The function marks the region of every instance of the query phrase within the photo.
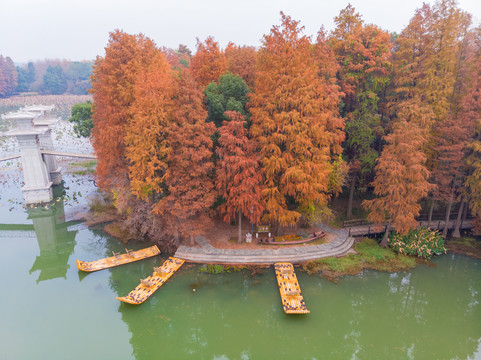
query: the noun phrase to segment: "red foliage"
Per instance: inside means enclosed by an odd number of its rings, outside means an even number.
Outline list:
[[[15,94],[17,86],[17,72],[14,64],[11,58],[9,57],[4,58],[1,54],[0,57],[0,97],[9,96]]]
[[[128,185],[128,165],[125,154],[125,142],[126,128],[132,117],[131,107],[135,99],[134,86],[140,70],[148,65],[152,56],[156,52],[154,42],[142,35],[130,35],[118,30],[110,33],[109,43],[105,49],[105,57],[97,57],[92,76],[93,113],[92,115],[94,126],[92,133],[92,139],[98,160],[96,174],[99,186],[106,190],[115,185],[123,187]]]
[[[219,131],[219,145],[216,151],[219,157],[217,162],[216,177],[216,186],[225,201],[220,207],[220,211],[224,216],[224,220],[228,223],[233,220],[239,211],[248,218],[251,223],[259,223],[264,208],[261,191],[262,177],[259,161],[260,160],[255,150],[255,145],[248,138],[245,126],[244,116],[235,111],[226,111],[225,114],[231,121],[225,121]]]
[[[137,197],[146,200],[153,194],[162,193],[162,187],[167,166],[167,159],[169,152],[168,138],[171,121],[173,86],[173,80],[171,68],[164,55],[159,49],[152,53],[150,64],[141,69],[134,87],[135,100],[132,104],[132,116],[129,120],[126,130],[125,143],[125,153],[128,163],[130,186],[131,193]]]
[[[237,75],[241,77],[252,90],[254,88],[256,73],[256,68],[257,52],[255,48],[250,46],[238,46],[231,42],[230,42],[226,48],[224,52],[227,63],[227,67],[228,71],[235,75]]]
[[[291,226],[301,218],[301,208],[311,212],[317,207],[325,206],[329,197],[329,179],[332,172],[332,149],[339,150],[334,144],[340,142],[343,120],[339,119],[337,106],[333,106],[337,99],[338,90],[334,93],[328,92],[335,88],[319,76],[318,62],[313,58],[312,47],[308,37],[301,35],[302,29],[297,22],[282,13],[282,25],[273,27],[270,34],[264,36],[263,46],[259,51],[257,74],[255,90],[251,97],[250,109],[252,122],[251,133],[254,139],[258,143],[265,177],[265,188],[263,192],[266,203],[266,220],[272,220],[284,226]]]
[[[203,88],[213,81],[217,81],[222,74],[224,74],[227,69],[226,58],[219,48],[219,44],[215,41],[213,37],[208,37],[205,41],[205,43],[197,42],[197,51],[192,60],[190,69],[194,78],[201,87]]]
[[[368,219],[378,224],[389,220],[399,233],[405,234],[410,230],[418,226],[416,218],[419,214],[421,207],[418,202],[429,193],[432,187],[428,182],[429,172],[425,166],[426,157],[423,151],[423,147],[426,141],[422,131],[418,125],[401,120],[395,124],[395,128],[392,134],[385,137],[387,144],[384,148],[376,166],[376,176],[373,184],[377,198],[372,200],[365,200],[362,205],[370,211]]]
[[[154,210],[157,213],[172,217],[180,234],[186,237],[195,235],[204,229],[208,225],[206,213],[215,200],[214,184],[211,178],[214,166],[212,160],[212,143],[211,136],[215,130],[214,124],[205,122],[207,113],[203,105],[203,93],[188,71],[184,68],[176,79],[177,85],[174,106],[173,120],[169,137],[169,142],[171,149],[168,158],[168,167],[165,177],[165,184],[167,191],[167,195],[159,201]]]

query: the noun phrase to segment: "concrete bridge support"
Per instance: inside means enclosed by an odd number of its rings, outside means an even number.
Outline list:
[[[46,165],[47,169],[50,179],[54,185],[58,185],[62,182],[61,167],[59,167],[57,161],[56,156],[52,155],[48,155],[44,154],[43,159]],[[49,150],[54,148],[51,133],[51,129],[47,127],[43,133],[38,136],[40,148],[43,149]],[[39,128],[36,125],[35,128]]]
[[[51,188],[52,182],[41,152],[39,144],[37,141],[36,135],[32,134],[26,135],[16,135],[19,143],[24,177],[24,185],[22,188],[26,204],[32,204],[48,202],[52,201],[53,197]]]
[[[23,108],[23,110],[38,115],[33,121],[33,128],[42,131],[42,134],[38,135],[41,150],[53,150],[54,148],[51,129],[50,127],[58,120],[53,118],[49,117],[48,113],[54,109],[53,105],[48,106],[44,105],[34,105]],[[47,167],[48,172],[53,185],[57,185],[62,182],[61,169],[58,165],[56,157],[53,155],[43,155],[43,159]]]

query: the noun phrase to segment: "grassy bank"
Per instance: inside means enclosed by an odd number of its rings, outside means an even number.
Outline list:
[[[302,265],[302,269],[311,275],[316,274],[333,281],[345,275],[355,275],[360,273],[365,269],[393,272],[411,269],[416,266],[417,261],[415,258],[397,254],[393,250],[379,246],[376,240],[365,238],[353,246],[357,254],[352,254],[339,258],[326,258],[312,261]]]

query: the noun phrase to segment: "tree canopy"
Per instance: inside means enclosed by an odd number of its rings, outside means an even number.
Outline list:
[[[481,29],[471,27],[471,16],[459,9],[454,0],[440,0],[431,5],[424,3],[399,35],[390,33],[373,24],[367,24],[350,4],[334,19],[335,27],[329,34],[322,27],[314,39],[305,35],[300,22],[281,12],[281,22],[264,35],[259,49],[229,43],[223,50],[212,36],[198,43],[195,55],[183,44],[176,50],[158,46],[143,34],[131,35],[118,30],[112,32],[104,56],[96,58],[92,76],[92,139],[98,158],[96,177],[101,188],[112,193],[115,204],[133,227],[143,234],[177,245],[181,239],[193,240],[218,214],[227,222],[237,220],[241,239],[241,219],[283,227],[320,221],[330,211],[328,202],[349,184],[350,205],[356,188],[371,189],[375,197],[363,202],[369,219],[377,224],[387,224],[386,236],[392,227],[402,235],[419,225],[416,220],[427,197],[442,204],[447,220],[456,202],[469,204],[472,212],[481,219],[479,168],[479,125],[481,121],[480,89]],[[88,64],[49,63],[44,72],[35,70],[52,88],[63,71],[68,85],[84,83]],[[21,67],[18,89],[35,88],[30,72]],[[89,106],[80,104],[71,115],[80,119]],[[83,132],[83,120],[76,120],[76,131]],[[1,73],[0,85],[6,88],[6,75]]]
[[[74,123],[74,132],[80,137],[85,137],[87,138],[91,136],[91,132],[93,127],[92,116],[92,105],[91,101],[88,101],[84,103],[79,103],[74,105],[71,110],[71,116],[69,119],[70,122]]]

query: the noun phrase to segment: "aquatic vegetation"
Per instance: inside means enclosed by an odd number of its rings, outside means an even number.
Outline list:
[[[421,258],[428,259],[435,255],[446,253],[446,248],[444,245],[444,238],[436,231],[432,231],[426,228],[419,228],[410,231],[405,235],[401,235],[394,232],[389,236],[389,244],[391,248],[400,254],[413,255]]]
[[[215,274],[228,273],[241,271],[241,270],[247,268],[244,266],[237,266],[223,265],[215,264],[217,265],[212,264],[208,264],[206,265],[205,265],[199,269],[199,272],[204,272],[210,274]]]

